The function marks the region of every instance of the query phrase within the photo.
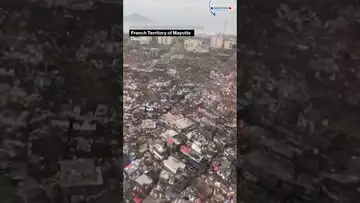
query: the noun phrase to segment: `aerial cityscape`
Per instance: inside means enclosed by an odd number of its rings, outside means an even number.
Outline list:
[[[138,198],[146,202],[205,202],[224,202],[236,198],[236,93],[236,37],[221,34],[217,36],[199,36],[186,38],[180,37],[145,37],[141,40],[133,40],[129,37],[124,36],[124,64],[123,68],[124,88],[124,139],[123,144],[125,162],[124,171],[124,195],[130,199]]]
[[[185,6],[175,1],[167,2],[168,10],[164,4],[162,9],[153,8],[149,5],[140,5],[144,10],[136,6],[127,5],[134,2],[125,1],[124,7],[126,11],[133,9],[137,11],[124,17],[124,56],[123,60],[124,96],[124,142],[124,181],[123,185],[125,201],[142,202],[236,202],[236,181],[237,177],[236,162],[236,134],[236,35],[224,34],[226,27],[234,27],[231,23],[227,24],[227,20],[222,20],[221,30],[216,34],[209,32],[209,24],[205,26],[203,21],[198,18],[198,24],[184,23],[169,23],[171,19],[152,21],[157,17],[151,14],[161,14],[176,7],[180,10]],[[155,30],[177,30],[186,28],[195,30],[195,37],[150,36],[130,37],[130,31],[151,29]],[[197,3],[196,8],[205,9],[206,4]],[[208,20],[217,20],[207,11]],[[173,19],[182,17],[174,13]],[[137,12],[145,13],[146,17]]]

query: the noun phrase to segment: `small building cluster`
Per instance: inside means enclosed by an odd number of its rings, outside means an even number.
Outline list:
[[[209,53],[211,49],[216,49],[231,50],[236,49],[236,41],[233,37],[229,36],[222,35],[214,36],[202,36],[198,35],[200,36],[185,38],[187,37],[141,37],[141,40],[131,40],[127,43],[132,44],[139,44],[145,46],[175,46],[179,50],[196,53]]]
[[[124,145],[126,146],[124,153],[127,158],[124,167],[124,176],[128,186],[127,197],[130,199],[139,198],[143,199],[150,198],[159,201],[179,201],[184,198],[188,198],[191,202],[195,202],[199,201],[204,202],[221,202],[231,197],[227,194],[236,194],[236,141],[236,131],[225,126],[220,126],[214,127],[201,120],[200,118],[213,119],[219,119],[219,117],[208,112],[204,109],[188,117],[170,112],[159,115],[159,120],[152,120],[153,125],[151,127],[143,126],[144,122],[150,122],[150,119],[144,119],[138,128],[131,128],[125,131]],[[141,134],[146,134],[146,137],[142,137]]]

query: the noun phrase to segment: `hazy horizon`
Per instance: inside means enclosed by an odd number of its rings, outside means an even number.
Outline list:
[[[148,25],[152,27],[158,26],[160,28],[164,26],[168,27],[171,26],[178,27],[178,26],[191,28],[195,26],[201,26],[205,28],[201,32],[212,34],[222,32],[229,34],[236,34],[236,0],[213,0],[216,4],[216,6],[232,6],[234,9],[230,11],[220,12],[215,16],[211,15],[209,8],[209,0],[200,0],[196,1],[190,0],[169,0],[165,1],[157,0],[137,0],[139,1],[124,0],[124,15],[129,15],[135,13],[137,13],[151,20],[151,23],[132,23],[124,22],[124,30],[128,30],[132,26]],[[224,28],[226,23],[226,31]]]

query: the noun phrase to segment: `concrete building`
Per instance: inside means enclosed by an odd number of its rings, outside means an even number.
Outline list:
[[[168,45],[172,44],[173,40],[173,38],[171,37],[158,37],[158,44]]]
[[[168,125],[173,127],[177,129],[178,130],[182,130],[190,127],[194,125],[195,123],[191,120],[187,118],[183,117],[180,115],[174,115],[170,113],[168,113],[164,115],[164,119],[165,121]]]
[[[232,49],[236,46],[236,42],[232,40],[226,40],[224,43],[224,49]]]
[[[164,139],[164,140],[168,140],[169,138],[173,138],[175,136],[179,134],[179,133],[172,129],[168,129],[170,130],[167,130],[164,132],[160,134],[160,137]]]
[[[141,175],[135,179],[135,182],[139,188],[140,189],[143,191],[148,191],[151,187],[152,183],[153,185],[153,180],[148,176],[145,174],[143,174]]]
[[[216,36],[211,38],[210,47],[215,48],[222,48],[224,43],[224,41],[223,37],[219,36]]]
[[[176,174],[181,171],[185,169],[186,165],[185,163],[184,163],[172,156],[169,156],[168,159],[167,159],[163,161],[163,165],[168,171],[174,173],[172,174]]]
[[[159,143],[154,143],[156,144],[149,145],[149,151],[155,155],[158,159],[163,160],[167,155],[167,150],[165,146],[163,144]]]
[[[184,49],[189,52],[205,53],[209,52],[209,46],[203,43],[203,40],[197,39],[188,39],[184,41]]]
[[[187,51],[192,52],[197,50],[202,44],[202,40],[192,39],[188,39],[184,41],[184,49]]]
[[[181,38],[176,38],[175,43],[176,49],[179,51],[184,51],[185,50],[184,45],[184,43],[185,39]]]

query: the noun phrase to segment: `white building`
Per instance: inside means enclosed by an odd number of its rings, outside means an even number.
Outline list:
[[[219,36],[214,36],[216,37],[212,37],[211,40],[210,46],[213,48],[222,48],[224,43],[224,41],[223,37]]]
[[[236,45],[235,41],[231,40],[226,40],[224,43],[224,49],[234,49],[232,48]]]
[[[168,113],[164,115],[164,119],[166,123],[170,126],[174,127],[178,130],[180,130],[188,128],[194,125],[195,123],[191,120],[187,118],[183,117],[180,115],[174,115],[170,113]]]
[[[153,184],[153,180],[148,176],[146,174],[142,174],[142,175],[136,178],[135,181],[140,188],[145,190],[149,189],[149,187]]]
[[[187,51],[194,51],[199,48],[202,44],[202,40],[192,39],[188,39],[184,41],[184,49]]]
[[[174,136],[179,134],[179,133],[172,129],[168,129],[170,130],[167,130],[164,132],[160,134],[160,137],[165,139],[166,140],[169,138],[175,137]]]
[[[168,45],[172,44],[173,40],[173,38],[171,37],[158,37],[158,44],[161,44]]]
[[[184,41],[184,49],[189,52],[192,52],[205,53],[209,52],[209,47],[207,45],[203,44],[203,42],[202,40],[194,39],[188,39]]]
[[[163,160],[165,158],[167,150],[162,144],[156,144],[154,145],[150,145],[149,147],[149,151],[155,155],[155,156],[161,160]]]
[[[186,165],[187,164],[185,164],[179,160],[172,156],[169,156],[168,159],[164,160],[163,162],[163,166],[169,171],[175,174],[176,174],[180,171],[185,169]]]

